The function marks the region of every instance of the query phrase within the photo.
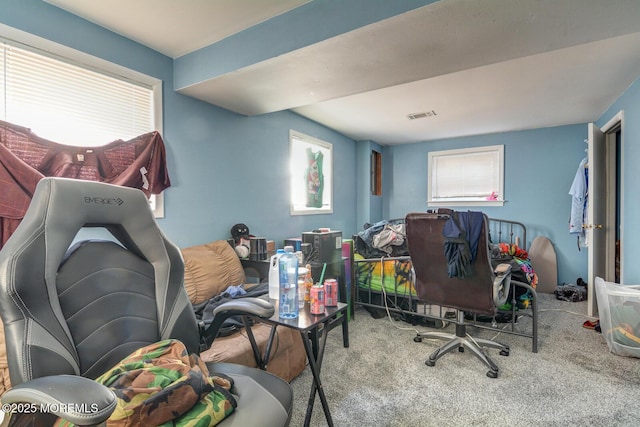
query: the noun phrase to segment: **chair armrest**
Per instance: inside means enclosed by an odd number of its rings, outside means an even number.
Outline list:
[[[498,265],[494,268],[494,273],[497,275],[503,275],[507,274],[511,272],[512,266],[511,264],[503,263]]]
[[[107,420],[116,407],[117,402],[116,397],[111,389],[91,379],[72,375],[56,375],[37,378],[17,385],[8,390],[1,398],[3,410],[8,409],[12,412],[46,412],[54,414],[77,425],[93,425],[101,423]],[[15,411],[11,410],[15,407]]]
[[[249,297],[244,298],[239,298],[224,303],[215,308],[213,312],[214,318],[221,315],[228,317],[232,315],[244,314],[262,318],[270,318],[275,312],[275,308],[272,303],[261,298]]]
[[[512,266],[509,264],[503,263],[498,265],[494,269],[495,277],[493,287],[494,287],[493,292],[494,304],[498,307],[502,305],[507,301],[510,289],[511,283],[511,274]]]
[[[238,315],[268,319],[275,313],[275,308],[272,303],[263,299],[251,297],[246,297],[233,300],[224,303],[215,308],[213,312],[214,315],[212,324],[202,333],[202,338],[201,351],[208,349],[217,335],[224,321],[229,317]]]

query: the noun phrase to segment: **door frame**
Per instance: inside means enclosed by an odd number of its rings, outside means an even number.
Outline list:
[[[605,183],[605,200],[601,201],[605,204],[605,217],[601,228],[605,232],[603,248],[595,248],[593,239],[589,239],[589,250],[592,256],[588,257],[589,284],[588,307],[588,316],[595,316],[597,312],[594,283],[595,279],[594,269],[595,263],[593,253],[599,253],[604,259],[603,279],[607,281],[614,281],[615,275],[615,247],[616,203],[615,181],[618,168],[616,162],[616,134],[620,131],[620,152],[624,152],[624,113],[622,109],[608,121],[600,130],[604,137],[604,167],[595,179]],[[618,183],[620,187],[619,213],[620,217],[619,227],[621,243],[620,248],[620,281],[624,284],[622,247],[624,216],[624,156],[621,155],[619,169],[620,182]],[[598,225],[589,217],[589,224],[586,224],[588,235],[598,231]],[[592,198],[588,204],[596,203]],[[590,197],[597,191],[590,191]],[[590,188],[593,183],[589,182]]]
[[[616,190],[615,185],[618,168],[616,164],[616,134],[620,132],[620,151],[623,152],[624,140],[623,127],[624,129],[624,112],[622,109],[608,121],[601,129],[605,135],[606,155],[606,177],[607,193],[606,208],[607,210],[605,226],[607,231],[605,252],[606,260],[606,280],[613,281],[615,274],[615,266],[614,262],[615,248],[616,203],[618,203],[620,212],[619,213],[620,221],[618,225],[621,243],[620,248],[620,282],[624,284],[623,277],[623,266],[622,247],[624,216],[624,156],[620,156],[619,174],[620,178],[619,187],[620,200],[616,200]]]

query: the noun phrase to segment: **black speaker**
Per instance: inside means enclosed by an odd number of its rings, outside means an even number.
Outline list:
[[[331,231],[327,232],[302,232],[302,243],[309,243],[312,249],[308,260],[313,264],[318,263],[322,264],[327,263],[327,264],[340,263],[342,259],[342,231]]]

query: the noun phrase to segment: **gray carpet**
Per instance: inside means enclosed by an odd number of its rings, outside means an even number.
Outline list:
[[[581,326],[586,316],[586,302],[574,303],[559,301],[552,295],[540,294],[539,353],[531,353],[531,340],[503,333],[496,339],[512,347],[509,357],[499,356],[497,350],[487,350],[500,369],[500,376],[496,379],[487,378],[485,366],[470,353],[453,352],[441,358],[433,368],[423,364],[428,355],[443,342],[426,340],[421,343],[414,343],[415,329],[409,323],[373,318],[362,307],[355,310],[355,319],[350,322],[350,348],[343,348],[340,327],[331,331],[328,338],[321,376],[335,426],[608,426],[640,426],[640,359],[617,356],[610,352],[602,335]],[[303,426],[312,377],[308,368],[291,383],[296,397],[291,426]],[[320,401],[316,396],[311,426],[326,426]],[[472,336],[493,338],[496,333],[484,330],[470,329]],[[518,323],[523,326],[531,320],[525,318]],[[453,331],[451,324],[445,331]]]

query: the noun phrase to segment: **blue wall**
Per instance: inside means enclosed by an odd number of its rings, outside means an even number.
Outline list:
[[[166,193],[166,218],[159,222],[170,237],[180,245],[189,245],[218,238],[226,238],[232,225],[239,222],[247,224],[253,234],[275,240],[281,248],[283,239],[320,227],[330,227],[349,235],[354,231],[355,191],[355,142],[295,114],[284,112],[255,117],[245,117],[185,98],[184,107],[170,128],[165,120],[166,143],[173,146],[171,154],[175,164],[171,169],[172,186]],[[289,129],[293,129],[333,144],[334,169],[333,214],[289,216]]]
[[[169,238],[182,247],[228,238],[231,225],[240,222],[247,224],[252,233],[275,240],[281,247],[283,239],[320,227],[330,227],[351,236],[355,231],[356,191],[355,142],[329,129],[293,113],[284,112],[255,117],[244,117],[176,93],[173,87],[173,59],[117,35],[39,0],[3,0],[0,4],[0,23],[13,27],[163,80],[164,124],[163,138],[165,142],[172,185],[165,193],[165,218],[158,221]],[[289,214],[288,154],[290,128],[333,144],[334,167],[333,214],[293,216]]]
[[[547,236],[553,243],[557,253],[559,283],[574,283],[578,277],[586,277],[586,251],[578,251],[575,237],[568,235],[568,222],[571,199],[568,192],[580,161],[585,155],[587,125],[568,126],[450,139],[385,147],[383,159],[389,167],[384,171],[388,178],[384,201],[384,216],[388,218],[404,217],[408,212],[427,210],[427,162],[428,152],[441,150],[493,145],[505,145],[505,197],[507,201],[503,207],[486,207],[480,208],[491,217],[520,221],[527,226],[529,245],[537,235]]]

